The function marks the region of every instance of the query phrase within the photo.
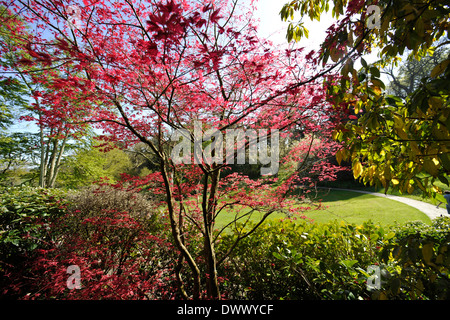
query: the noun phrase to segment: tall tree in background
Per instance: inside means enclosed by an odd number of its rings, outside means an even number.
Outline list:
[[[422,81],[426,81],[430,73],[433,69],[447,58],[450,52],[450,48],[446,47],[444,42],[436,44],[436,48],[432,54],[424,56],[420,60],[416,59],[407,59],[396,64],[387,64],[381,71],[381,73],[386,75],[389,81],[390,81],[385,91],[389,94],[405,99],[413,94],[416,90],[420,88]]]
[[[5,75],[0,78],[0,177],[2,184],[9,175],[10,171],[22,165],[26,162],[25,155],[25,147],[27,138],[19,134],[8,134],[7,130],[13,125],[17,116],[17,109],[26,108],[28,103],[24,97],[26,94],[26,87],[19,81],[10,75]],[[0,50],[1,54],[0,64],[2,71],[8,69],[11,65],[10,60],[4,55],[12,50],[15,46],[8,30],[10,26],[8,23],[2,23],[0,27]],[[4,22],[8,16],[8,13],[5,8],[0,7],[0,20]],[[11,183],[8,180],[7,184]]]
[[[439,41],[442,47],[450,44],[449,21],[450,8],[447,1],[408,1],[336,0],[330,1],[294,0],[286,3],[280,14],[282,19],[290,21],[287,36],[288,40],[298,41],[307,34],[303,21],[294,21],[295,12],[314,20],[319,20],[322,13],[330,10],[337,21],[327,31],[327,35],[319,52],[311,52],[311,58],[323,64],[325,73],[331,70],[341,70],[341,80],[329,88],[328,96],[331,102],[355,110],[357,115],[364,110],[356,122],[344,123],[334,132],[334,138],[348,146],[337,153],[337,161],[351,160],[355,178],[360,178],[364,183],[381,184],[387,189],[392,185],[403,192],[411,192],[416,188],[421,189],[425,195],[438,197],[443,202],[442,190],[433,183],[438,179],[448,186],[448,176],[450,169],[450,111],[448,99],[450,84],[450,59],[448,55],[430,70],[418,87],[404,99],[385,93],[385,85],[380,79],[380,68],[395,62],[409,49],[408,61],[417,60],[433,53],[435,43]],[[378,48],[380,61],[369,66],[362,56],[371,52]],[[356,70],[353,65],[360,59],[362,70]]]
[[[132,164],[130,156],[124,151],[116,147],[113,148],[109,147],[107,151],[103,151],[103,149],[99,147],[100,143],[92,139],[92,141],[88,141],[81,147],[79,146],[71,155],[67,155],[62,162],[57,181],[57,186],[62,186],[74,189],[80,188],[100,181],[107,181],[114,184],[121,180],[121,174],[128,173],[132,170]]]
[[[310,67],[299,50],[275,51],[269,42],[256,37],[256,28],[248,9],[233,1],[220,0],[203,2],[191,1],[112,1],[84,0],[82,6],[75,2],[14,0],[9,7],[36,29],[26,46],[30,56],[21,60],[24,65],[33,65],[40,59],[53,76],[51,80],[29,74],[34,82],[50,89],[39,93],[40,103],[34,107],[43,112],[43,121],[67,128],[85,123],[96,124],[105,134],[105,139],[120,142],[125,148],[142,142],[153,152],[160,170],[149,178],[161,181],[174,242],[180,254],[175,268],[180,292],[184,297],[200,298],[206,288],[206,297],[220,299],[217,266],[225,261],[238,242],[253,232],[274,211],[291,213],[301,210],[293,207],[294,200],[287,197],[291,186],[298,178],[294,172],[275,188],[236,174],[222,178],[221,173],[226,165],[225,157],[220,157],[220,148],[210,147],[227,129],[266,130],[266,139],[273,140],[270,129],[283,131],[299,125],[305,134],[320,133],[326,138],[341,117],[339,110],[324,101],[325,91],[316,80],[319,74],[306,79],[304,72]],[[261,218],[252,229],[240,228],[236,242],[224,252],[216,253],[215,246],[221,233],[213,228],[218,214],[225,214],[232,205],[234,209],[235,220],[246,220],[253,212],[259,212]],[[174,130],[182,131],[192,144],[210,148],[213,160],[201,157],[197,164],[193,157],[182,163],[175,162],[171,155]],[[190,244],[194,233],[199,233],[204,241],[201,252]],[[187,264],[191,277],[183,280],[180,272]],[[204,138],[213,131],[216,138]],[[255,140],[246,139],[246,147]],[[202,125],[196,128],[194,121]]]
[[[1,21],[0,37],[1,41],[1,63],[3,70],[1,78],[3,102],[1,108],[15,114],[15,121],[30,121],[38,126],[38,140],[31,139],[36,145],[34,149],[27,143],[31,137],[31,133],[17,133],[6,139],[8,148],[4,149],[10,155],[15,155],[15,159],[23,158],[24,154],[18,156],[17,151],[27,149],[28,167],[37,162],[39,166],[39,179],[38,186],[43,187],[54,187],[63,156],[71,139],[76,139],[85,134],[86,126],[78,126],[74,131],[74,127],[62,122],[58,122],[45,115],[50,111],[41,98],[42,92],[49,90],[46,84],[58,77],[63,77],[67,69],[62,68],[57,71],[49,68],[48,56],[38,56],[30,49],[28,40],[32,37],[25,21],[17,15],[12,14],[7,7],[0,7]],[[24,146],[17,146],[13,149],[11,144],[20,140]],[[39,160],[32,156],[37,146],[39,150]],[[33,81],[33,77],[39,77],[43,80],[40,83]],[[8,164],[14,163],[14,158],[9,158]],[[34,59],[33,67],[28,61],[28,59]],[[21,139],[17,140],[17,135],[23,135]],[[16,151],[11,153],[12,149]]]

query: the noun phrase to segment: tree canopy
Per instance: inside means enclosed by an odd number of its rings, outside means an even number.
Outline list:
[[[386,85],[380,78],[380,69],[398,62],[401,55],[409,51],[408,60],[418,60],[449,44],[449,20],[450,8],[446,1],[393,1],[325,0],[319,1],[296,0],[286,3],[280,13],[282,19],[290,21],[287,36],[288,40],[298,41],[307,34],[302,20],[293,21],[295,12],[314,20],[319,20],[322,13],[331,10],[336,22],[327,31],[327,35],[319,52],[310,52],[311,57],[328,69],[340,70],[341,76],[339,81],[329,86],[328,99],[336,106],[343,106],[355,112],[354,121],[342,124],[334,133],[332,137],[348,146],[337,153],[337,161],[351,160],[355,177],[369,184],[381,183],[387,190],[390,186],[399,188],[403,192],[410,192],[418,187],[426,194],[441,197],[442,190],[433,183],[438,180],[449,186],[448,176],[450,169],[449,142],[450,111],[448,99],[450,84],[450,59],[448,55],[430,69],[417,87],[403,99],[386,93]],[[378,49],[379,61],[369,65],[362,56]],[[362,66],[358,71],[354,64],[360,59]]]
[[[330,139],[335,125],[348,116],[324,100],[326,92],[315,75],[308,77],[315,65],[306,59],[300,50],[275,50],[268,41],[258,37],[256,24],[252,17],[252,8],[234,0],[194,1],[131,1],[125,0],[105,1],[91,0],[62,2],[58,1],[32,2],[19,0],[10,2],[8,9],[34,27],[34,32],[20,48],[26,53],[20,59],[21,71],[42,89],[34,91],[34,109],[40,116],[38,121],[54,129],[52,137],[64,139],[63,133],[75,132],[88,123],[101,131],[105,142],[119,143],[122,148],[131,150],[138,144],[142,144],[154,154],[147,159],[157,163],[157,170],[145,177],[130,177],[130,186],[141,186],[149,181],[158,182],[152,192],[166,196],[164,206],[171,227],[173,240],[180,256],[175,266],[180,293],[185,297],[199,298],[203,294],[210,298],[220,298],[216,268],[224,262],[239,242],[253,232],[275,211],[292,215],[302,210],[302,206],[293,206],[302,198],[290,197],[293,185],[309,182],[304,170],[295,170],[296,165],[305,163],[319,179],[332,179],[336,166],[328,166],[328,159],[320,157],[322,150],[334,151],[339,145]],[[255,155],[265,167],[275,160],[278,135],[283,138],[299,135],[308,137],[308,143],[300,143],[286,154],[285,160],[295,167],[279,180],[274,171],[268,171],[274,175],[256,181],[238,173],[223,175],[229,161],[241,149],[257,146]],[[257,211],[261,218],[250,230],[242,227],[234,244],[216,255],[215,246],[223,230],[215,230],[214,224],[218,214],[226,214],[229,207],[236,209],[235,221],[245,221]],[[192,156],[176,162],[171,150],[182,136],[189,141],[182,155],[190,154],[191,147],[205,149],[198,159]],[[219,143],[229,130],[244,138],[239,148],[233,143],[231,153],[224,156]],[[193,234],[200,234],[203,240],[201,253],[189,241]],[[180,270],[189,267],[191,279],[182,279]],[[263,146],[270,146],[271,151],[262,156]],[[211,157],[204,157],[208,149]],[[256,132],[257,138],[250,137]]]

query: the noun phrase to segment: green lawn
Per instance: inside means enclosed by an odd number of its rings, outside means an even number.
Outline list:
[[[381,186],[376,187],[374,186],[364,185],[356,181],[335,181],[333,182],[329,182],[323,186],[330,187],[341,188],[348,189],[359,190],[372,192],[385,193],[385,189]],[[431,198],[424,198],[421,190],[418,188],[415,189],[412,194],[405,193],[401,194],[398,190],[394,190],[390,187],[387,193],[391,195],[400,196],[412,199],[429,203],[435,205],[436,205],[440,202],[438,200]],[[448,186],[439,181],[435,181],[435,185],[439,187],[443,190],[450,190]]]
[[[336,220],[359,224],[364,222],[370,220],[377,224],[386,225],[393,224],[396,222],[402,224],[411,221],[419,220],[429,224],[432,221],[424,213],[412,207],[394,200],[388,199],[367,194],[345,191],[334,190],[330,192],[323,192],[323,205],[329,207],[323,210],[307,212],[306,216],[318,223],[327,222],[331,220]]]
[[[411,221],[419,220],[429,224],[431,221],[427,216],[418,210],[400,202],[384,198],[371,195],[345,191],[332,190],[331,192],[325,191],[318,195],[323,199],[323,208],[319,210],[312,210],[304,213],[307,217],[311,219],[316,223],[326,223],[334,220],[343,221],[349,223],[361,224],[369,220],[381,225],[391,225],[397,222],[401,224]],[[216,228],[220,229],[226,224],[233,220],[234,216],[233,212],[228,211],[220,213],[216,220]],[[251,220],[258,221],[261,217],[261,213],[252,213]],[[269,219],[279,219],[285,217],[283,214],[273,214]]]

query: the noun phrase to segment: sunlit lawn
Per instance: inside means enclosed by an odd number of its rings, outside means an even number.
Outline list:
[[[366,194],[344,191],[333,190],[332,192],[324,191],[318,196],[323,199],[322,204],[322,209],[304,212],[303,214],[317,223],[326,223],[334,220],[343,221],[349,223],[361,224],[370,220],[377,224],[384,225],[391,225],[397,223],[402,224],[411,221],[419,220],[429,224],[431,221],[425,214],[418,210],[405,204],[393,200]],[[227,210],[218,215],[216,222],[216,229],[220,229],[236,217],[232,210]],[[262,215],[260,212],[254,212],[250,219],[258,222]],[[283,214],[273,214],[268,218],[273,219],[286,218]]]
[[[329,207],[319,211],[312,211],[305,214],[319,223],[334,220],[341,220],[350,223],[360,224],[371,219],[376,224],[386,225],[393,224],[396,222],[402,224],[411,221],[419,220],[427,223],[431,222],[430,218],[417,209],[397,201],[367,194],[356,193],[354,192],[334,190],[330,192],[324,192],[323,199],[323,205]]]
[[[374,186],[365,186],[361,183],[349,181],[345,182],[340,181],[336,181],[328,186],[332,187],[348,189],[353,189],[367,191],[372,192],[385,193],[385,189],[381,186],[376,187]],[[415,189],[412,194],[402,193],[397,190],[394,190],[390,187],[387,193],[391,195],[400,196],[436,205],[440,202],[438,200],[431,198],[424,198],[422,191],[418,188]],[[439,187],[443,190],[449,190],[449,187],[443,183],[439,181],[435,181],[434,184]],[[450,177],[445,176],[449,179]]]

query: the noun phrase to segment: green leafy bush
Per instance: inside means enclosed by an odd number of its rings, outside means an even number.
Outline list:
[[[388,282],[380,291],[375,292],[373,298],[378,299],[415,299],[446,300],[450,299],[450,218],[446,217],[434,219],[431,226],[421,223],[410,223],[405,226],[397,228],[395,242],[384,247],[382,255],[383,262],[395,263],[395,270]]]
[[[66,214],[65,207],[67,203],[65,199],[65,192],[60,190],[27,187],[15,188],[1,188],[0,203],[0,288],[2,288],[1,295],[4,295],[8,291],[9,297],[14,297],[17,292],[27,290],[28,285],[33,279],[30,274],[30,269],[28,263],[37,257],[40,249],[47,248],[52,241],[52,236],[50,230],[51,223]],[[29,279],[26,283],[22,280]]]
[[[221,270],[226,279],[224,285],[231,298],[244,299],[400,299],[404,300],[419,299],[428,299],[433,300],[450,298],[450,279],[449,275],[450,263],[450,217],[436,219],[430,226],[421,222],[412,222],[405,225],[397,225],[384,229],[369,222],[360,226],[335,222],[326,224],[295,223],[288,221],[271,221],[240,242]],[[378,288],[368,288],[367,282],[373,274],[367,270],[371,266],[379,269],[381,277]],[[222,238],[222,244],[226,245],[234,240],[239,233],[238,228]]]
[[[294,223],[289,221],[272,221],[258,229],[249,237],[241,241],[223,269],[227,279],[224,283],[229,293],[231,298],[260,299],[359,299],[369,298],[370,294],[366,289],[366,283],[367,277],[365,271],[368,266],[378,264],[380,248],[393,238],[395,233],[386,231],[372,223],[366,223],[361,226],[342,224],[336,222],[327,224]],[[236,232],[227,235],[222,238],[222,244],[226,245],[238,236]]]
[[[50,223],[65,213],[65,206],[67,202],[65,199],[65,192],[60,190],[26,187],[20,188],[1,188],[0,205],[0,254],[1,258],[0,265],[0,270],[3,269],[2,263],[13,263],[15,259],[19,259],[28,254],[37,248],[44,245],[48,239],[48,235],[46,231]]]

